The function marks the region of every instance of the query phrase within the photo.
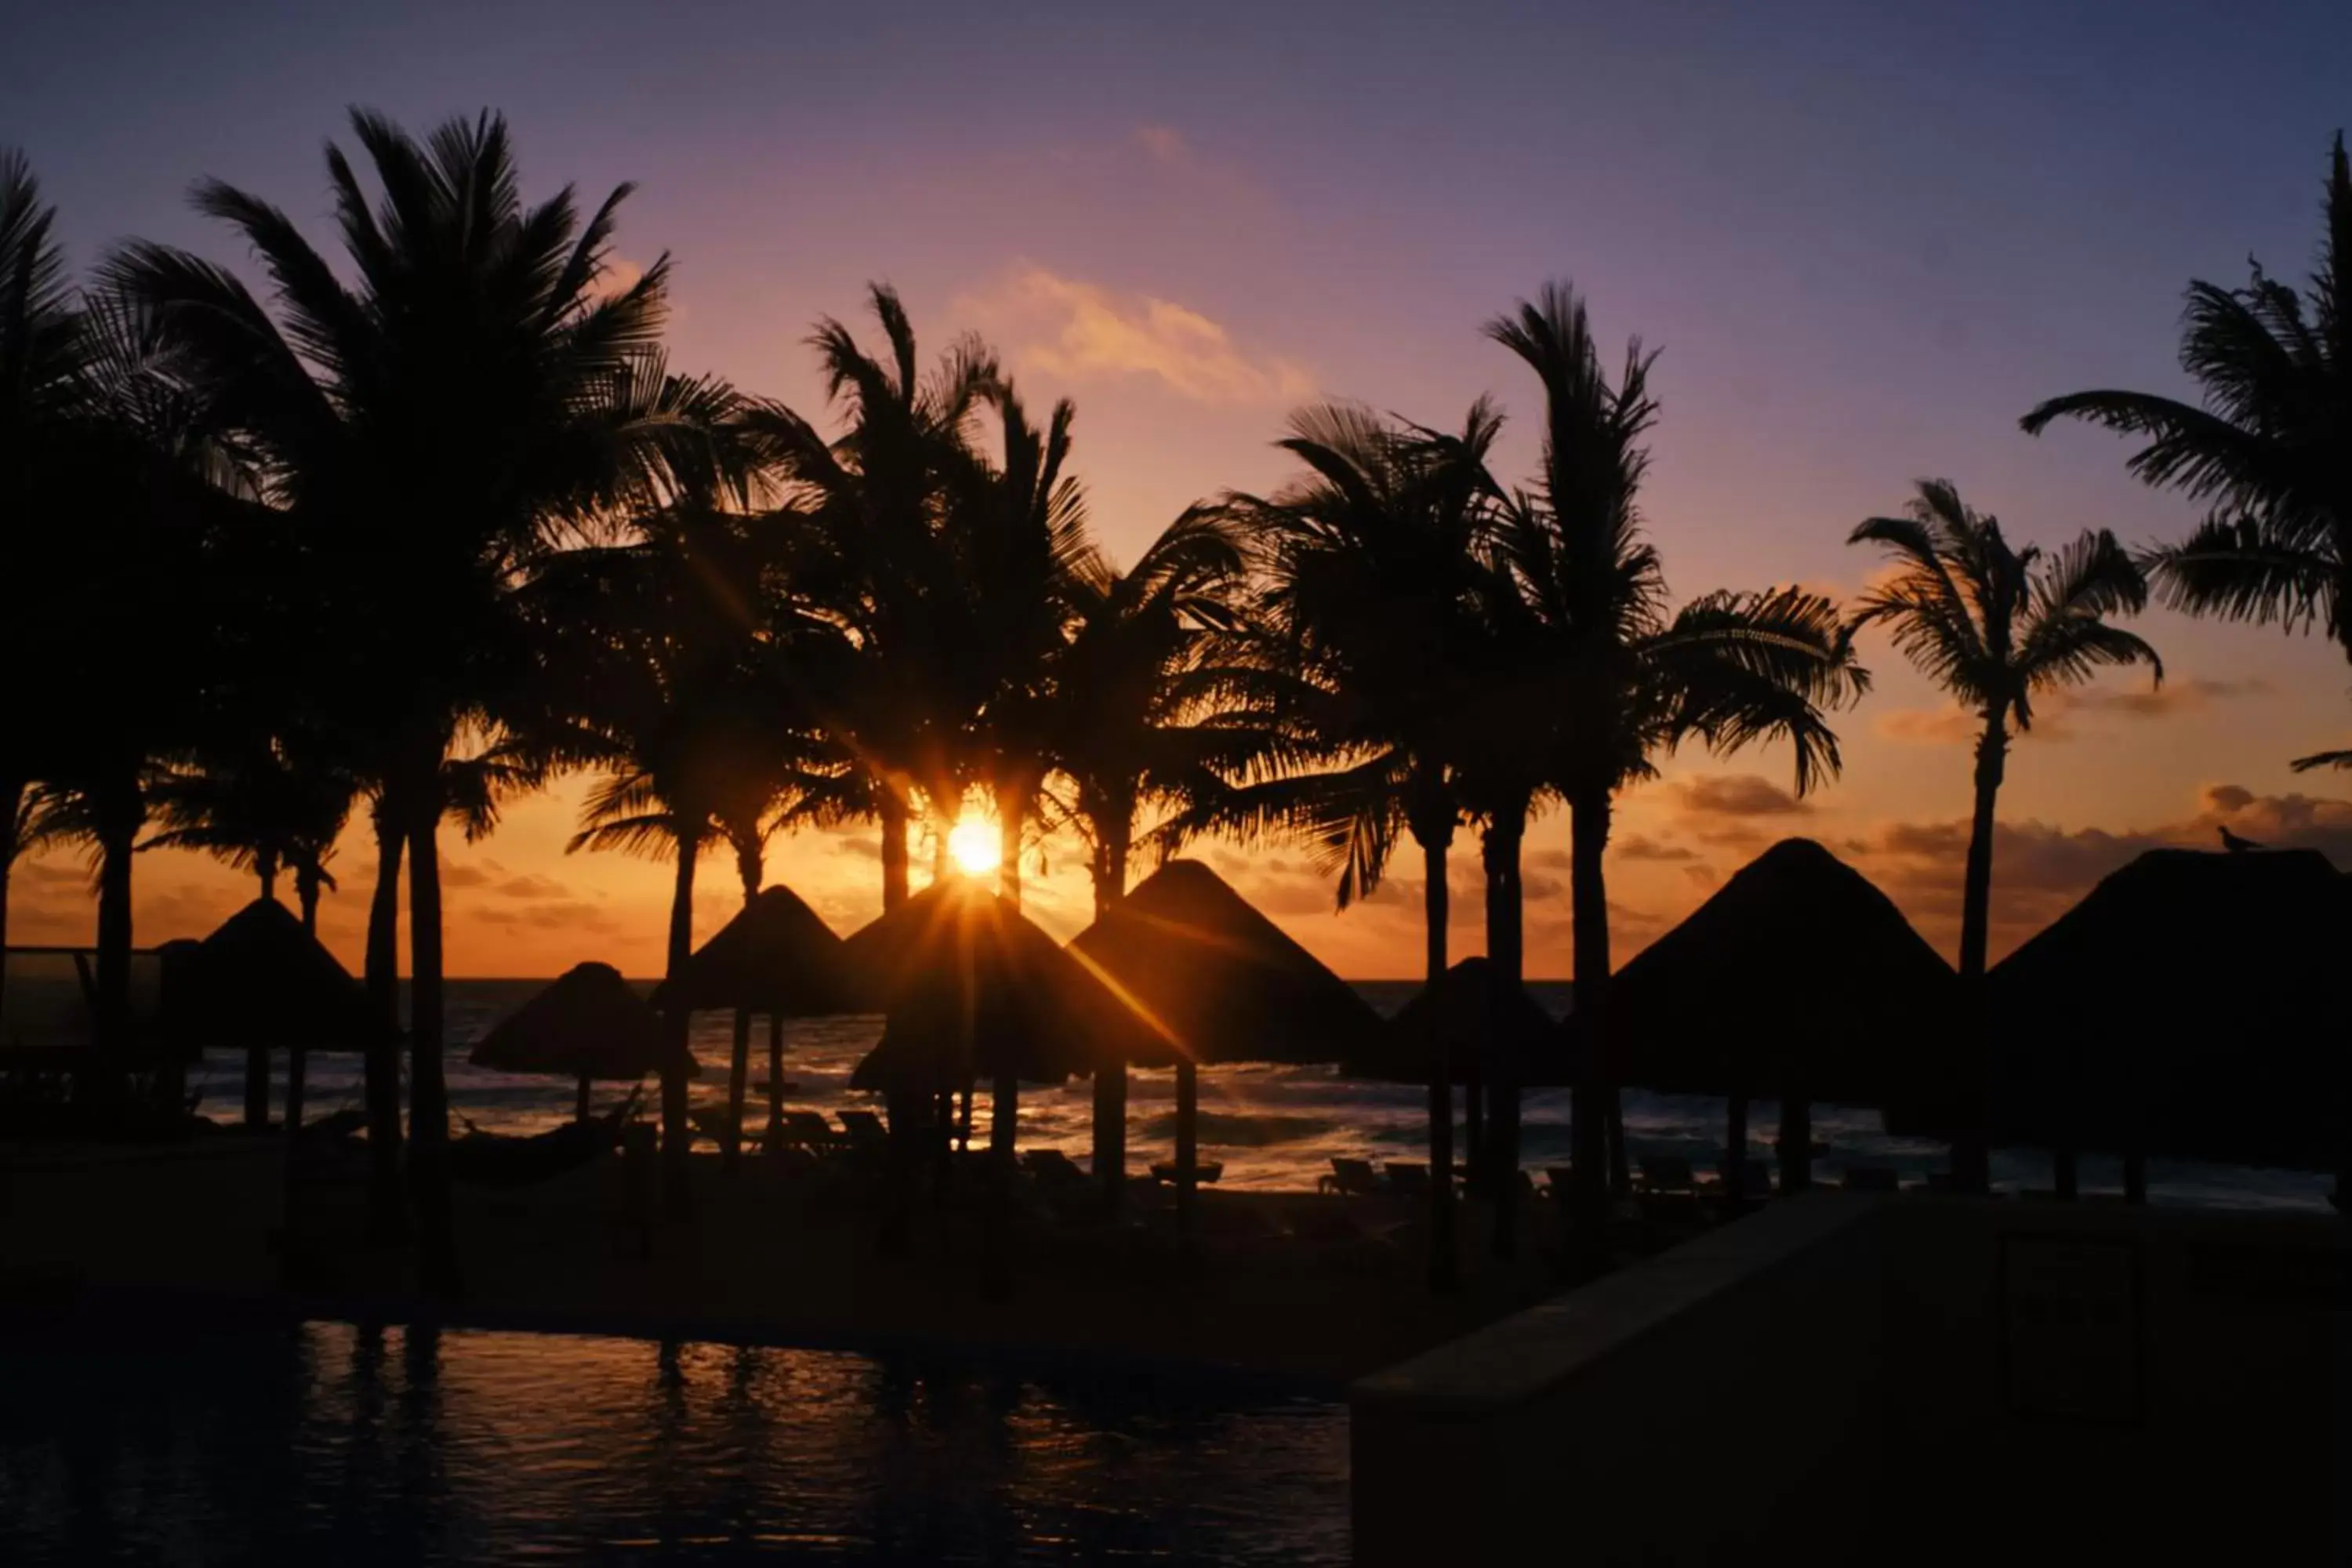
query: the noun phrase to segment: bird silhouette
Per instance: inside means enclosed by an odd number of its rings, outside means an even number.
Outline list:
[[[2225,850],[2234,854],[2263,849],[2265,846],[2236,835],[2225,826],[2217,828]]]

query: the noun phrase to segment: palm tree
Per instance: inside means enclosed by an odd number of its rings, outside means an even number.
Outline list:
[[[1246,578],[1247,542],[1228,514],[1195,506],[1172,522],[1123,574],[1102,567],[1076,574],[1071,587],[1076,627],[1055,662],[1045,755],[1067,795],[1055,807],[1085,840],[1097,921],[1125,898],[1129,864],[1144,813],[1155,810],[1173,826],[1224,795],[1229,779],[1246,775],[1273,749],[1268,731],[1228,699],[1249,672],[1216,662],[1212,650],[1241,630],[1239,597]],[[1093,1169],[1114,1208],[1123,1196],[1127,1084],[1124,1062],[1098,1068],[1094,1079]],[[1177,838],[1161,837],[1160,851],[1172,852]]]
[[[885,909],[902,904],[909,891],[908,828],[919,799],[950,826],[968,784],[958,752],[964,721],[984,698],[962,629],[958,562],[948,538],[956,487],[969,485],[978,463],[970,446],[976,415],[999,386],[996,359],[973,337],[953,342],[928,378],[920,374],[913,328],[895,291],[875,285],[869,300],[887,343],[887,363],[867,353],[840,321],[823,319],[811,339],[846,428],[828,443],[801,416],[772,404],[746,416],[795,490],[794,503],[803,513],[789,573],[795,602],[831,631],[803,649],[817,718],[849,763],[800,802],[794,820],[838,821],[871,816],[880,822]]]
[[[326,159],[346,266],[331,266],[275,206],[216,180],[196,188],[197,209],[230,226],[255,251],[273,287],[267,306],[231,272],[175,247],[135,242],[109,262],[110,279],[162,315],[212,425],[237,432],[257,457],[270,497],[299,520],[334,584],[346,690],[379,752],[362,771],[376,781],[386,819],[405,835],[412,914],[412,1174],[426,1225],[428,1283],[447,1288],[456,1279],[448,1212],[438,829],[446,805],[443,768],[460,730],[517,659],[506,599],[511,579],[564,529],[617,508],[656,501],[706,448],[695,385],[667,377],[657,352],[669,268],[665,256],[627,286],[608,289],[608,247],[624,185],[583,220],[568,188],[540,205],[525,205],[507,125],[493,114],[450,121],[422,142],[372,111],[353,111],[352,125],[382,193],[373,201],[340,147]]]
[[[195,762],[163,773],[149,791],[162,829],[149,836],[139,849],[193,848],[256,875],[260,899],[272,900],[281,868],[294,875],[305,931],[315,935],[318,899],[331,880],[324,867],[346,819],[356,787],[351,778],[329,767],[303,765],[283,740],[272,737],[235,748],[199,752]],[[247,1052],[246,1119],[248,1125],[262,1125],[268,1119],[268,1048],[255,1046]]]
[[[1484,465],[1501,419],[1482,398],[1454,435],[1390,424],[1356,406],[1325,405],[1297,414],[1282,447],[1307,466],[1309,476],[1269,500],[1235,495],[1229,504],[1262,542],[1271,580],[1255,611],[1263,658],[1289,679],[1281,702],[1292,742],[1332,760],[1334,768],[1242,788],[1216,805],[1204,826],[1304,833],[1340,875],[1336,894],[1341,909],[1377,887],[1398,839],[1408,835],[1423,855],[1426,983],[1435,985],[1447,971],[1447,855],[1461,811],[1454,779],[1475,687],[1474,653],[1480,638],[1474,606],[1493,487]],[[1452,1063],[1433,1063],[1428,1100],[1432,1186],[1431,1286],[1444,1291],[1458,1284],[1452,1194]]]
[[[79,400],[85,342],[81,319],[62,252],[52,238],[55,211],[40,200],[38,184],[22,153],[0,147],[0,479],[11,488],[7,531],[0,540],[11,583],[17,585],[0,621],[0,651],[11,669],[29,669],[44,636],[33,594],[43,574],[27,553],[39,548],[34,531],[49,487],[38,467]],[[37,738],[49,730],[52,720],[32,709],[44,683],[19,679],[10,692],[10,710],[0,722],[0,947],[5,947],[7,888],[14,861],[31,847]]]
[[[2109,617],[2144,608],[2147,589],[2140,569],[2108,531],[2088,531],[2047,558],[2038,546],[2012,547],[1995,519],[1968,508],[1948,480],[1923,480],[1902,518],[1872,518],[1855,527],[1849,542],[1876,544],[1892,559],[1895,573],[1864,594],[1853,625],[1885,624],[1897,649],[1970,710],[1982,724],[1976,750],[1971,830],[1965,873],[1959,972],[1972,1007],[1979,1008],[1986,963],[1996,803],[2012,736],[2031,730],[2035,696],[2088,680],[2101,668],[2147,663],[2160,684],[2163,666],[2154,649],[2137,636],[2109,624]],[[1964,1095],[1970,1123],[1953,1151],[1954,1182],[1964,1190],[1983,1192],[1988,1177],[1981,1085],[1973,1068]]]
[[[2164,603],[2187,612],[2299,630],[2319,626],[2352,660],[2352,171],[2340,131],[2334,141],[2325,200],[2323,237],[2306,300],[2253,263],[2248,286],[2234,290],[2198,279],[2187,290],[2179,358],[2202,392],[2202,407],[2157,395],[2114,390],[2087,391],[2043,402],[2024,417],[2023,428],[2036,435],[2058,417],[2082,418],[2149,442],[2128,460],[2131,472],[2153,486],[2176,489],[2215,509],[2184,542],[2151,551],[2145,563]],[[2296,761],[2296,768],[2346,764],[2352,753],[2326,752]]]
[[[1661,558],[1644,537],[1637,496],[1649,462],[1643,439],[1658,415],[1647,384],[1653,358],[1632,342],[1613,384],[1602,364],[1583,300],[1560,283],[1486,329],[1536,372],[1547,397],[1540,471],[1528,502],[1502,509],[1496,556],[1517,584],[1528,618],[1541,633],[1516,657],[1521,678],[1546,696],[1526,714],[1525,743],[1547,756],[1546,777],[1570,806],[1574,998],[1587,1026],[1572,1107],[1572,1149],[1580,1235],[1596,1246],[1606,1202],[1603,1170],[1616,1093],[1606,1031],[1611,952],[1603,860],[1616,791],[1653,773],[1652,756],[1694,737],[1721,753],[1769,738],[1790,742],[1800,793],[1840,765],[1824,710],[1858,694],[1866,681],[1828,600],[1793,589],[1707,595],[1670,614]]]

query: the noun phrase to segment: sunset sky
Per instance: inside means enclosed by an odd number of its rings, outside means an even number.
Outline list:
[[[1069,395],[1097,535],[1122,562],[1194,498],[1282,482],[1274,440],[1293,405],[1338,395],[1440,425],[1491,390],[1512,416],[1500,468],[1529,471],[1537,387],[1477,327],[1551,278],[1584,290],[1604,339],[1663,347],[1654,384],[1665,407],[1645,510],[1676,595],[1794,580],[1850,595],[1874,565],[1844,535],[1937,474],[2026,540],[2108,525],[2134,542],[2183,532],[2194,510],[2127,479],[2124,441],[2079,426],[2026,438],[2016,420],[2040,398],[2097,384],[2183,392],[2174,329],[2187,280],[2243,281],[2248,253],[2299,281],[2312,258],[2327,139],[2352,113],[2352,6],[2108,5],[1242,5],[1118,6],[486,5],[444,7],[47,6],[13,17],[0,67],[0,139],[29,153],[78,266],[133,234],[245,261],[184,199],[193,178],[215,174],[276,200],[326,245],[323,142],[363,103],[422,130],[448,114],[495,106],[514,122],[530,195],[635,181],[618,243],[629,264],[676,258],[673,362],[822,411],[805,334],[818,316],[857,317],[866,279],[894,282],[931,349],[972,328],[1000,346],[1033,404]],[[2139,624],[2168,667],[2160,694],[2140,675],[2053,701],[2011,762],[1997,853],[1995,950],[2009,947],[2145,846],[2211,844],[2218,822],[2264,842],[2315,844],[2352,868],[2352,775],[2291,774],[2289,757],[2347,741],[2347,668],[2324,642],[2150,613]],[[1969,785],[1968,731],[1880,639],[1866,646],[1876,689],[1843,721],[1844,777],[1798,804],[1785,751],[1680,755],[1623,801],[1610,871],[1622,952],[1638,948],[1775,837],[1818,837],[1885,887],[1947,953],[1954,949]],[[669,876],[662,865],[562,852],[584,780],[517,806],[492,841],[446,850],[452,973],[548,974],[586,957],[656,972]],[[1299,852],[1210,844],[1197,850],[1344,974],[1404,975],[1418,965],[1416,866],[1346,915]],[[879,910],[871,831],[781,841],[770,866],[845,932]],[[247,879],[177,851],[139,863],[137,941],[200,934],[250,893]],[[87,942],[93,925],[85,867],[61,853],[18,868],[10,941]],[[1551,814],[1529,841],[1529,973],[1567,972],[1566,816]],[[323,931],[356,963],[372,856],[356,834],[343,846]],[[1029,889],[1038,917],[1063,935],[1085,922],[1089,895],[1074,845]],[[1477,951],[1475,840],[1456,855],[1457,954]],[[740,900],[724,861],[706,873],[697,922],[707,934]]]

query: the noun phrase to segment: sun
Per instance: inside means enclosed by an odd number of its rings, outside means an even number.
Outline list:
[[[949,851],[955,863],[966,873],[974,876],[982,876],[997,869],[1001,857],[997,831],[992,826],[977,818],[967,816],[956,824],[949,835]]]

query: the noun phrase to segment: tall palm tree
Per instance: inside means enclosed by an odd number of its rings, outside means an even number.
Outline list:
[[[39,610],[45,548],[37,534],[45,496],[58,493],[58,481],[44,476],[45,460],[79,399],[85,343],[81,317],[62,251],[53,238],[55,210],[43,202],[28,161],[16,149],[0,148],[0,479],[10,490],[0,542],[11,587],[0,622],[0,654],[10,669],[29,669],[45,634]],[[0,717],[0,947],[5,947],[7,886],[15,860],[30,847],[38,739],[51,724],[37,709],[44,683],[20,679],[12,686],[7,712]]]
[[[902,903],[909,892],[908,829],[919,802],[951,820],[968,784],[958,752],[964,720],[979,706],[974,662],[961,639],[960,567],[948,535],[955,493],[976,472],[971,443],[976,417],[1001,379],[994,356],[973,337],[954,342],[928,377],[921,373],[912,325],[896,292],[875,285],[868,300],[885,338],[887,360],[867,353],[843,322],[823,319],[811,338],[845,428],[829,442],[801,416],[772,404],[746,416],[794,489],[793,503],[804,514],[790,571],[795,599],[831,633],[803,651],[819,721],[851,763],[800,803],[797,820],[836,821],[871,816],[880,823],[885,909]]]
[[[1653,359],[1633,341],[1613,382],[1602,363],[1584,304],[1570,285],[1557,284],[1486,326],[1487,334],[1535,370],[1547,399],[1541,462],[1529,503],[1502,509],[1496,555],[1516,580],[1538,636],[1517,656],[1521,670],[1549,699],[1527,715],[1525,743],[1547,755],[1546,777],[1570,806],[1574,998],[1587,1026],[1572,1107],[1572,1159],[1581,1237],[1595,1246],[1607,1197],[1603,1173],[1617,1090],[1608,1044],[1607,991],[1612,967],[1603,861],[1617,790],[1653,773],[1653,756],[1694,738],[1722,752],[1770,738],[1790,742],[1801,793],[1840,764],[1824,710],[1857,695],[1866,681],[1829,601],[1797,590],[1710,594],[1671,612],[1661,559],[1644,537],[1637,494],[1649,461],[1643,440],[1658,415],[1647,384]]]
[[[2047,558],[2037,545],[2011,546],[1995,519],[1967,507],[1949,480],[1923,480],[1902,517],[1868,519],[1854,529],[1849,542],[1875,544],[1891,559],[1895,572],[1863,595],[1853,625],[1885,624],[1898,650],[1971,710],[1983,725],[1976,747],[1971,829],[1965,872],[1959,972],[1972,1007],[1981,1009],[1997,799],[2012,736],[2031,730],[2036,696],[2090,679],[2102,668],[2146,663],[2160,684],[2162,662],[2144,639],[2110,623],[2110,617],[2141,610],[2148,592],[2141,570],[2108,531],[2087,531]],[[1965,1090],[1969,1124],[1953,1151],[1954,1182],[1964,1190],[1983,1192],[1988,1177],[1981,1083],[1973,1066]],[[1981,1012],[1972,1022],[1970,1049],[1980,1047]]]
[[[213,424],[237,432],[257,456],[272,499],[299,520],[341,590],[336,655],[347,664],[347,692],[381,752],[363,770],[377,782],[386,816],[405,837],[411,905],[412,1174],[426,1225],[428,1284],[453,1286],[456,1262],[448,1219],[441,898],[436,835],[444,814],[443,765],[464,722],[517,660],[505,596],[513,576],[566,529],[620,506],[655,501],[706,447],[694,386],[667,376],[657,351],[669,272],[666,256],[625,287],[609,288],[609,246],[624,185],[583,219],[570,189],[527,206],[506,122],[492,114],[448,122],[421,141],[374,112],[354,110],[351,123],[380,187],[373,199],[340,147],[325,159],[346,263],[332,266],[274,205],[216,180],[196,187],[197,209],[230,226],[257,255],[272,285],[267,305],[230,271],[175,247],[135,242],[109,262],[109,278],[162,315]]]
[[[2024,417],[2023,428],[2036,435],[2058,418],[2081,418],[2148,441],[2128,464],[2141,479],[2210,504],[2212,512],[2184,542],[2151,551],[2145,563],[2164,603],[2193,614],[2303,629],[2318,626],[2352,660],[2352,170],[2340,131],[2332,148],[2319,251],[2306,298],[2252,264],[2249,284],[2234,290],[2198,279],[2188,289],[2179,358],[2202,393],[2202,406],[2156,395],[2116,390],[2087,391],[2043,402]],[[2352,752],[2326,752],[2296,761],[2297,768],[2347,764]]]
[[[1493,489],[1485,463],[1501,419],[1482,398],[1454,434],[1394,425],[1351,405],[1328,405],[1301,411],[1282,447],[1306,466],[1309,475],[1269,500],[1235,495],[1230,505],[1262,542],[1270,582],[1253,613],[1272,666],[1291,678],[1284,703],[1294,741],[1333,761],[1332,769],[1239,789],[1213,811],[1214,824],[1242,830],[1304,832],[1339,873],[1339,907],[1376,889],[1394,846],[1408,836],[1422,853],[1426,983],[1438,984],[1447,969],[1447,856],[1460,815],[1455,776],[1475,686],[1475,595]],[[1459,1283],[1454,1233],[1452,1063],[1433,1062],[1428,1102],[1432,1184],[1431,1286],[1444,1291]]]
[[[1076,574],[1071,586],[1076,626],[1055,662],[1045,754],[1066,794],[1056,813],[1076,828],[1087,847],[1095,918],[1098,921],[1125,897],[1130,857],[1146,812],[1155,812],[1175,826],[1223,795],[1229,779],[1244,776],[1274,749],[1269,731],[1234,700],[1249,672],[1217,661],[1213,650],[1241,629],[1239,598],[1247,578],[1247,542],[1229,514],[1196,506],[1173,521],[1124,573],[1103,566]],[[1127,1081],[1124,1062],[1098,1068],[1094,1079],[1093,1170],[1114,1207],[1123,1196]],[[1162,853],[1173,850],[1175,839],[1161,838]]]

